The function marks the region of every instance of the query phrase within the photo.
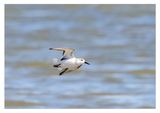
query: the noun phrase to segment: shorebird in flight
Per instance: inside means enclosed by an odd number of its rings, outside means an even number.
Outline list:
[[[63,53],[63,55],[61,59],[53,59],[56,60],[56,64],[55,61],[53,67],[58,68],[62,70],[59,74],[60,75],[64,74],[65,72],[69,72],[79,69],[84,63],[90,65],[90,63],[86,62],[84,58],[76,58],[73,53],[75,50],[76,49],[68,48],[49,48],[49,50],[53,50],[62,51]]]

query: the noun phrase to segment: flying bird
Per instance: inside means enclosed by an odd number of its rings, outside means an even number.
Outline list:
[[[68,48],[49,48],[49,50],[51,50],[62,51],[63,53],[63,55],[61,59],[57,59],[56,62],[57,63],[53,65],[53,67],[61,69],[61,72],[58,74],[61,75],[65,73],[65,72],[69,72],[79,69],[83,64],[87,64],[89,65],[91,64],[84,60],[86,59],[83,58],[76,58],[73,53],[75,50],[76,49]]]

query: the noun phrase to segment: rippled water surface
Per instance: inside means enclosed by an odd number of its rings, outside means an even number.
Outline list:
[[[5,8],[5,107],[8,108],[155,108],[155,5],[6,5]],[[75,54],[80,57],[84,57],[92,65],[83,65],[81,69],[74,72],[65,74],[62,76],[58,76],[59,72],[52,67],[52,58],[61,56],[60,52],[49,51],[48,47],[68,47],[76,49]]]

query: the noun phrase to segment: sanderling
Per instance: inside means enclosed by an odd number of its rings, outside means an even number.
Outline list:
[[[66,72],[70,72],[80,68],[84,63],[89,65],[91,63],[86,62],[84,58],[76,58],[73,53],[75,50],[76,49],[68,48],[49,48],[49,50],[52,50],[63,51],[63,55],[62,58],[56,61],[56,62],[57,63],[52,66],[56,68],[61,68],[62,71],[58,74],[60,75],[64,74]]]

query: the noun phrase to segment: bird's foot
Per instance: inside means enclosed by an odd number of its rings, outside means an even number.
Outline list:
[[[66,68],[61,72],[59,73],[59,77],[60,76],[68,70],[68,68]]]
[[[56,64],[58,65],[54,65],[52,66],[57,68],[60,67],[61,64]]]

